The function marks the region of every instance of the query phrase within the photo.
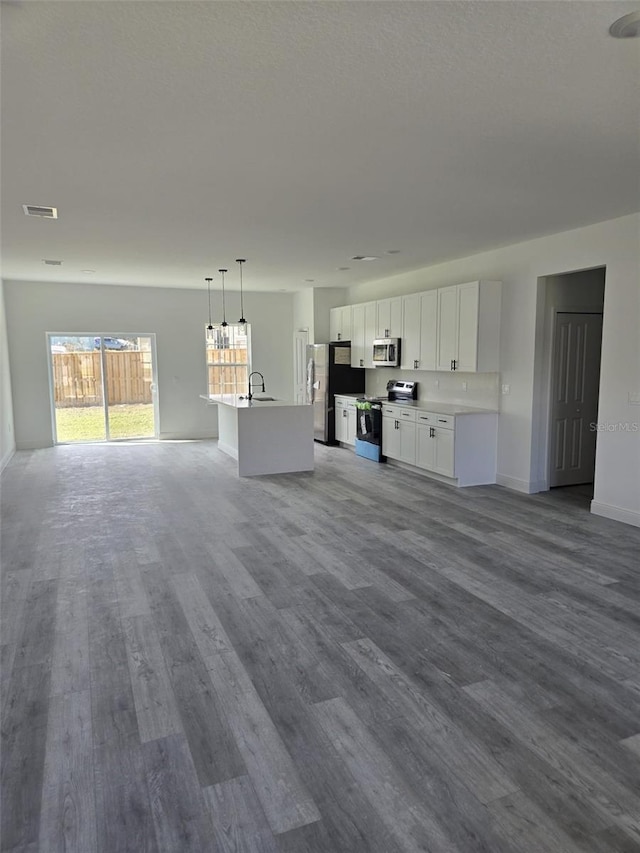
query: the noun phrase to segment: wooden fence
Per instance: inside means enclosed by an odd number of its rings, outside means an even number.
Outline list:
[[[246,347],[233,347],[221,348],[209,347],[207,351],[208,365],[208,394],[214,394],[247,393],[247,366],[248,356]]]
[[[103,398],[101,372],[101,351],[86,352],[51,353],[52,359],[55,407],[67,407],[103,405]],[[127,351],[105,351],[107,405],[142,403],[151,403],[152,366],[151,352]]]

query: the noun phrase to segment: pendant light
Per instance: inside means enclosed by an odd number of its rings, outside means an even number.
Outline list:
[[[228,326],[226,319],[225,296],[224,275],[229,270],[225,269],[218,269],[222,277],[222,291],[223,313],[223,321],[221,325],[223,328]]]
[[[243,287],[242,266],[246,261],[246,259],[236,259],[236,261],[239,265],[240,269],[240,288],[241,316],[238,322],[240,324],[246,324],[246,319],[244,318],[243,301]]]
[[[205,278],[206,283],[207,281],[208,296],[209,322],[207,328],[208,333],[213,331],[213,327],[211,315],[211,286],[212,278]]]

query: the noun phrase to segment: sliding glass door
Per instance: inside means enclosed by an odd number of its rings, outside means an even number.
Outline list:
[[[48,334],[53,417],[56,443],[153,438],[157,438],[157,403],[155,367],[155,341],[153,335],[128,336],[102,335],[60,335]]]

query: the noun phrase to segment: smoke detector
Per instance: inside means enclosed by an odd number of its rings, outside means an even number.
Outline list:
[[[44,218],[57,219],[58,217],[58,212],[56,207],[52,207],[29,205],[22,205],[25,216],[32,216]]]

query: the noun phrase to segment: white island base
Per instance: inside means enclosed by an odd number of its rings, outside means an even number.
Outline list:
[[[238,461],[238,476],[248,476],[306,471],[312,471],[314,467],[314,447],[313,406],[286,401],[253,399],[249,401],[239,395],[213,395],[202,398],[218,407],[218,446],[220,450]]]

